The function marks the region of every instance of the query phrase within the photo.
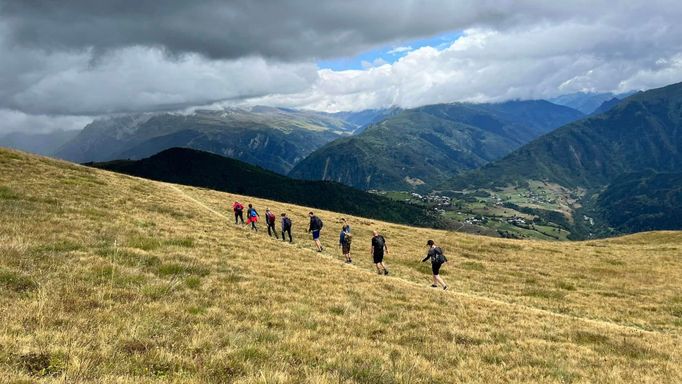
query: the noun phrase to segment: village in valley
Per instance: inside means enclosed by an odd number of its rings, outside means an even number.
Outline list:
[[[470,233],[478,233],[509,238],[525,239],[566,240],[570,233],[565,224],[572,219],[572,207],[578,203],[581,196],[577,193],[558,188],[541,182],[532,182],[526,187],[510,187],[494,190],[435,191],[426,194],[404,191],[382,191],[374,190],[370,192],[415,205],[424,206],[455,222],[454,229]],[[591,217],[585,216],[584,220],[588,223],[595,223]],[[547,212],[553,213],[549,218]]]

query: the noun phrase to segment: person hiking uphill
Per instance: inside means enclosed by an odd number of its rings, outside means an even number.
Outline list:
[[[375,230],[373,233],[373,237],[371,241],[371,255],[374,263],[377,269],[378,275],[388,275],[389,271],[388,270],[383,263],[384,253],[388,254],[388,250],[385,238],[381,235]]]
[[[269,237],[270,236],[274,235],[277,239],[279,238],[277,232],[275,228],[276,217],[274,213],[271,212],[269,208],[266,208],[266,220],[268,232]],[[272,229],[272,233],[271,235],[271,231]]]
[[[313,212],[309,212],[310,222],[308,233],[312,232],[312,237],[317,247],[318,252],[322,252],[323,248],[320,241],[320,232],[323,226],[323,222],[319,217],[315,216]]]
[[[348,225],[344,225],[341,230],[340,235],[339,245],[345,258],[345,263],[352,264],[352,260],[350,254],[352,236]]]
[[[289,217],[286,216],[286,213],[282,213],[281,216],[281,228],[282,240],[285,241],[285,233],[288,233],[289,237],[289,242],[292,243],[292,236],[291,232],[292,226],[292,222]]]
[[[246,224],[251,224],[251,229],[257,231],[258,231],[256,224],[259,218],[259,215],[257,211],[253,208],[252,204],[248,204],[247,215],[247,219]]]
[[[232,205],[235,217],[235,224],[238,224],[238,220],[241,220],[242,225],[244,224],[244,220],[243,215],[244,206],[240,203],[236,201],[235,201]]]
[[[439,275],[440,267],[441,269],[442,264],[447,263],[447,258],[445,257],[441,248],[436,246],[434,240],[428,240],[427,245],[429,248],[427,256],[421,262],[425,262],[430,259],[431,260],[433,276],[433,283],[430,287],[437,288],[440,283],[445,291],[448,287],[444,281]]]

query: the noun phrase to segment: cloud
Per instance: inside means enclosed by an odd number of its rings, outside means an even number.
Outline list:
[[[62,116],[40,115],[31,115],[16,111],[4,109],[0,109],[0,136],[10,132],[44,133],[59,130],[70,130],[81,129],[93,119],[82,116]]]
[[[400,47],[396,47],[388,51],[387,53],[391,55],[397,55],[405,53],[411,51],[413,48],[410,46],[398,46]]]
[[[543,98],[576,91],[621,91],[658,86],[682,80],[682,10],[674,0],[627,1],[615,7],[612,2],[578,0],[569,2],[472,0],[468,1],[379,0],[370,2],[337,1],[186,1],[182,0],[119,2],[88,0],[43,1],[33,0],[0,0],[0,112],[15,116],[0,123],[0,129],[10,130],[9,123],[24,129],[33,121],[42,128],[51,116],[62,116],[60,124],[87,116],[92,117],[116,113],[171,110],[210,104],[267,104],[327,110],[353,110],[394,105],[410,107],[431,103],[459,101],[496,101],[517,98]],[[389,45],[399,59],[390,64],[382,60],[370,62],[360,70],[336,71],[315,67],[318,59],[346,57]],[[455,43],[411,49],[417,39],[460,30],[465,32]]]
[[[478,28],[466,30],[461,38],[443,49],[424,47],[411,51],[392,64],[368,67],[364,70],[341,71],[321,70],[315,84],[303,93],[294,95],[271,95],[248,102],[335,111],[385,107],[395,105],[408,108],[428,104],[458,101],[487,102],[514,99],[532,99],[547,98],[578,91],[612,91],[616,93],[632,90],[645,89],[682,81],[682,26],[673,21],[682,15],[670,15],[670,19],[642,16],[643,22],[631,23],[633,19],[624,16],[592,22],[568,20],[562,23],[542,24],[502,32],[489,28]]]

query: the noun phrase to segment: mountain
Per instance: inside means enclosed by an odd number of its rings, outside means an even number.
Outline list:
[[[614,228],[619,232],[627,233],[656,230],[677,230],[682,229],[682,173],[657,173],[649,171],[627,174],[618,177],[597,197],[596,210],[609,226]]]
[[[47,133],[35,133],[13,132],[0,137],[0,146],[7,147],[42,155],[51,155],[63,145],[73,139],[79,134],[80,130],[58,130]]]
[[[681,315],[682,232],[655,232],[599,241],[566,243],[498,239],[400,225],[329,211],[316,211],[326,222],[321,236],[324,252],[315,252],[307,230],[307,207],[215,191],[136,178],[0,148],[0,293],[2,298],[0,360],[0,377],[4,383],[272,383],[583,383],[682,383]],[[236,199],[289,214],[293,222],[293,245],[233,224],[226,204]],[[439,272],[449,285],[448,290],[430,288],[431,267],[422,262],[426,239],[434,239],[450,260]],[[372,230],[382,231],[390,251],[385,258],[390,275],[377,276],[369,251]],[[341,216],[353,227],[352,264],[346,265],[337,247]]]
[[[330,114],[259,106],[247,109],[235,108],[215,111],[199,110],[190,115],[172,114],[149,114],[133,115],[97,120],[85,127],[79,135],[56,152],[57,157],[76,162],[105,161],[124,158],[137,159],[147,157],[171,147],[191,147],[239,159],[285,175],[299,161],[313,151],[326,143],[344,135],[350,135],[358,126]]]
[[[338,118],[339,118],[357,127],[353,133],[356,134],[360,133],[365,130],[368,126],[398,113],[402,110],[396,107],[381,109],[372,109],[354,112],[338,112],[331,115]]]
[[[487,165],[480,169],[455,178],[449,186],[455,188],[500,186],[523,183],[530,179],[556,183],[566,187],[590,189],[604,187],[621,174],[649,170],[664,172],[675,172],[682,168],[682,82],[665,87],[638,93],[624,100],[608,111],[564,126],[526,145],[500,160]]]
[[[206,152],[184,148],[171,148],[145,159],[139,160],[123,160],[100,163],[85,163],[93,167],[160,181],[203,187],[232,193],[243,194],[352,214],[359,214],[378,219],[424,226],[441,226],[441,220],[427,213],[424,209],[358,190],[333,182],[295,180],[247,163]]]
[[[463,170],[472,169],[499,158],[531,140],[557,127],[582,117],[580,112],[544,101],[512,101],[498,104],[473,104],[461,103],[433,105],[401,111],[368,127],[360,134],[336,140],[317,150],[295,166],[289,175],[296,178],[319,180],[332,180],[362,189],[393,189],[428,188]]]
[[[625,93],[616,94],[609,92],[598,93],[582,92],[572,93],[549,99],[548,100],[553,103],[566,106],[580,111],[586,115],[596,114],[604,112],[610,107],[614,105],[620,100],[621,100],[626,98],[637,92],[635,91],[623,92]]]

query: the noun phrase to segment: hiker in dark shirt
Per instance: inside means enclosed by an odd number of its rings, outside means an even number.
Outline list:
[[[442,285],[445,291],[448,287],[444,281],[439,275],[439,272],[442,265],[448,261],[443,252],[441,248],[436,246],[434,240],[428,240],[427,245],[429,248],[427,256],[421,262],[425,262],[430,259],[431,260],[433,276],[433,283],[430,287],[437,288],[439,283]]]
[[[371,254],[375,265],[377,269],[377,273],[380,275],[388,275],[389,273],[383,262],[384,254],[388,254],[388,250],[386,242],[384,237],[377,232],[379,231],[373,231],[373,237],[371,241]]]
[[[287,217],[286,213],[282,213],[281,216],[281,228],[282,240],[285,241],[285,233],[288,233],[289,238],[289,242],[292,243],[292,236],[291,232],[292,226],[292,221]]]
[[[274,235],[278,240],[278,235],[276,230],[275,227],[276,218],[275,213],[271,212],[269,208],[266,208],[266,212],[265,214],[267,227],[268,231],[268,235],[270,236]],[[272,230],[272,235],[271,233]]]
[[[345,258],[345,263],[352,263],[351,255],[350,255],[352,236],[348,225],[344,225],[340,234],[339,245]]]
[[[308,231],[310,234],[312,231],[312,237],[316,245],[318,252],[322,252],[323,248],[320,241],[320,233],[323,226],[323,221],[318,217],[313,214],[312,210],[309,214],[310,219],[310,223]]]

